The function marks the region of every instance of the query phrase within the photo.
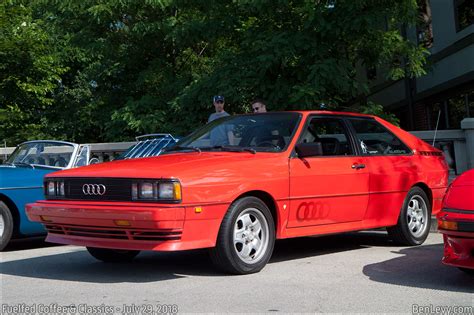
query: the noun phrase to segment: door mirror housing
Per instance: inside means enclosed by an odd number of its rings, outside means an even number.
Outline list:
[[[314,156],[323,156],[323,151],[321,142],[313,142],[309,143],[300,143],[295,146],[295,150],[299,158],[309,157]]]

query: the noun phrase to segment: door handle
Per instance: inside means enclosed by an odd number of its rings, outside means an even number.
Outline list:
[[[352,169],[356,169],[356,170],[365,168],[365,164],[360,164],[356,163],[351,166]]]

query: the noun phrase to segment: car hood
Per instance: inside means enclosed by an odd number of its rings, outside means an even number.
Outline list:
[[[462,174],[455,179],[452,184],[451,187],[468,186],[474,186],[474,169],[467,171]]]
[[[42,186],[44,176],[50,173],[55,171],[54,169],[42,168],[18,167],[16,166],[0,165],[0,188],[30,187],[34,186],[35,187]]]
[[[474,214],[474,210],[474,169],[464,173],[456,178],[451,185],[445,197],[444,206],[445,208],[449,208],[465,210],[472,210]]]
[[[83,167],[62,171],[54,174],[54,176],[71,177],[140,178],[176,178],[180,179],[201,177],[214,175],[224,177],[231,176],[237,172],[241,173],[249,170],[248,168],[257,160],[274,159],[282,154],[276,153],[260,153],[254,154],[247,152],[190,152],[186,153],[167,154],[154,157],[143,158],[115,161],[91,165]]]

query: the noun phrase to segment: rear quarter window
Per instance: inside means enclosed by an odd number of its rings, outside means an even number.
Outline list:
[[[363,155],[406,155],[411,154],[411,150],[398,138],[375,120],[363,119],[351,119],[349,120],[354,130],[358,144]]]

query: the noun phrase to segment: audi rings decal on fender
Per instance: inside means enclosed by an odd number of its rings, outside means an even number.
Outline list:
[[[97,196],[99,195],[101,196],[105,194],[106,190],[106,186],[102,184],[84,184],[82,187],[82,191],[84,194],[85,195],[93,195]]]
[[[303,202],[298,206],[296,216],[298,221],[305,221],[319,219],[324,219],[329,216],[330,208],[328,204],[322,203],[307,202]]]

